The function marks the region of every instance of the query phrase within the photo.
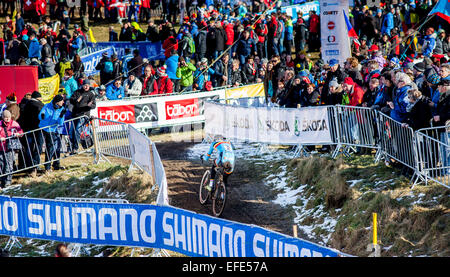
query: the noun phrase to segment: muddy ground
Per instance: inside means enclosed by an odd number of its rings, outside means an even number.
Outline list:
[[[229,179],[230,187],[228,198],[225,209],[221,217],[222,218],[247,224],[252,224],[288,235],[293,235],[293,212],[286,208],[271,202],[275,196],[274,191],[268,186],[262,183],[261,178],[257,178],[258,173],[253,166],[241,162],[240,166],[237,166],[233,174]],[[187,149],[195,144],[192,142],[180,142],[166,141],[164,142],[157,142],[157,148],[163,162],[166,173],[168,185],[170,205],[199,213],[212,215],[211,201],[208,201],[205,205],[201,205],[198,199],[198,194],[199,186],[203,173],[209,166],[200,162],[200,159],[196,160],[189,160],[187,153]],[[261,170],[265,170],[262,166]]]

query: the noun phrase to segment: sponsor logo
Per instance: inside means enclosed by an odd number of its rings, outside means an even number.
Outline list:
[[[113,121],[116,121],[126,123],[135,123],[134,105],[124,105],[122,106],[98,107],[98,117],[102,119]]]
[[[258,119],[258,128],[260,132],[265,131],[285,132],[290,132],[290,128],[288,122],[284,120],[271,120],[269,119],[262,122]]]
[[[243,118],[244,117],[238,118],[236,115],[233,119],[233,120],[231,123],[231,127],[234,128],[247,129],[251,129],[253,128],[250,123],[249,119],[247,117]]]
[[[327,23],[327,27],[329,30],[333,30],[335,27],[335,23],[332,21],[330,21]]]
[[[142,122],[149,122],[158,121],[157,103],[149,103],[149,104],[145,104],[135,105],[136,123]]]
[[[321,14],[326,15],[337,15],[338,13],[338,11],[323,11],[323,13]]]
[[[336,37],[334,35],[330,35],[327,37],[327,41],[330,43],[332,43],[336,42]]]
[[[168,101],[165,103],[166,119],[167,120],[181,118],[198,116],[200,115],[199,110],[199,105],[197,97],[192,99],[181,100],[173,101]]]
[[[325,50],[325,54],[329,56],[339,56],[340,52],[339,50]]]
[[[308,132],[321,131],[328,130],[328,128],[325,119],[313,120],[308,120],[304,119],[302,123],[302,132]]]
[[[324,8],[325,7],[330,6],[337,6],[340,4],[338,3],[325,3],[327,2],[323,3]]]

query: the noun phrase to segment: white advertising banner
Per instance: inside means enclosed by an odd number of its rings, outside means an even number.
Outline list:
[[[260,107],[243,107],[211,103],[207,103],[205,111],[205,134],[214,135],[218,134],[230,139],[235,139],[252,142],[257,142],[275,144],[332,144],[331,132],[329,122],[327,106],[319,107],[292,109]]]
[[[349,0],[324,0],[320,2],[320,14],[322,58],[326,64],[332,59],[337,59],[342,66],[347,57],[351,57],[350,39],[349,39],[343,9],[347,12],[349,11]]]

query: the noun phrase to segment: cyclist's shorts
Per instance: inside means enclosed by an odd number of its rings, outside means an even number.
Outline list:
[[[223,169],[226,174],[231,174],[234,170],[235,161],[235,157],[234,152],[230,151],[223,151],[216,160],[216,164],[222,166],[227,162],[230,162],[231,166],[232,167],[228,170]]]

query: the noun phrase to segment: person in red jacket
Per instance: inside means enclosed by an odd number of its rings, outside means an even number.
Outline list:
[[[150,11],[151,13],[150,7],[151,9],[150,4],[151,0],[147,0],[143,0],[141,1],[140,14],[140,21],[143,22],[148,22],[151,16]],[[156,1],[154,0],[152,0],[152,1]]]
[[[256,24],[255,31],[255,32],[257,36],[257,42],[256,47],[257,45],[257,51],[258,57],[263,58],[267,56],[265,49],[265,41],[268,33],[268,29],[266,24],[260,20],[258,20]]]
[[[178,42],[176,38],[175,39],[175,35],[174,31],[171,31],[170,36],[163,42],[162,47],[165,51],[164,53],[166,59],[170,57],[173,50],[178,50]]]
[[[173,91],[173,83],[166,73],[166,65],[163,65],[157,69],[157,73],[158,79],[156,80],[157,84],[157,90],[152,93],[151,94],[151,95],[158,94],[171,94]]]
[[[349,96],[349,106],[360,106],[361,102],[363,101],[364,91],[360,86],[355,83],[351,77],[346,77],[344,80],[343,89]]]
[[[319,49],[320,43],[320,39],[319,35],[320,29],[320,21],[319,17],[314,10],[310,10],[310,16],[308,21],[309,29],[309,34],[310,36],[308,44],[310,52],[311,51],[316,51]]]
[[[225,48],[228,49],[229,49],[229,53],[231,56],[232,52],[231,49],[233,48],[231,47],[234,42],[234,26],[233,24],[228,22],[229,21],[224,21],[223,27],[225,31],[226,35]]]

